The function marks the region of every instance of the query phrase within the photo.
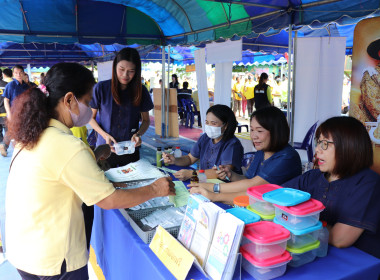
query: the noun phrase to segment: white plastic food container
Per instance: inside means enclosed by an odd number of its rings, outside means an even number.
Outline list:
[[[299,230],[295,230],[283,224],[275,218],[274,222],[283,226],[290,231],[291,236],[287,243],[287,246],[296,249],[302,248],[311,244],[314,244],[318,239],[320,231],[322,227],[322,222],[319,221],[316,225],[313,226],[306,229]]]
[[[311,199],[307,201],[297,205],[288,207],[284,206],[280,206],[275,204],[275,214],[276,218],[279,222],[281,224],[292,229],[297,230],[305,229],[316,225],[319,220],[320,212],[324,210],[325,207],[323,205],[319,200]]]
[[[263,221],[255,223],[246,225],[245,228],[241,244],[241,247],[256,259],[261,260],[269,259],[274,257],[282,255],[286,249],[287,241],[290,237],[290,232],[283,227],[272,222]]]
[[[249,273],[253,277],[257,280],[267,280],[282,276],[286,272],[286,268],[287,264],[291,261],[291,255],[286,251],[281,255],[263,261],[258,260],[253,256],[248,253],[248,252],[241,248],[240,251],[243,257],[242,264],[243,269]]]
[[[267,201],[263,200],[262,195],[266,193],[277,189],[282,187],[272,184],[264,184],[266,185],[262,185],[248,188],[247,193],[249,197],[249,203],[252,209],[253,209],[263,215],[268,216],[272,215],[275,213],[275,209],[272,203],[271,203]]]
[[[303,265],[314,261],[316,257],[317,248],[320,246],[320,241],[317,240],[317,241],[302,248],[295,249],[288,246],[287,249],[290,253],[292,257],[292,259],[290,263],[289,261],[289,266],[294,267],[298,267]]]

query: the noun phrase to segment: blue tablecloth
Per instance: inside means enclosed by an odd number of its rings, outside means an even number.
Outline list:
[[[91,243],[96,255],[98,263],[102,269],[107,280],[150,279],[161,279],[166,280],[175,278],[150,249],[148,245],[142,242],[140,238],[134,231],[119,210],[103,210],[95,205],[95,212]],[[380,260],[357,249],[355,247],[340,249],[330,246],[328,256],[324,258],[318,258],[313,262],[297,268],[288,267],[285,275],[275,279],[284,280],[301,280],[340,279],[355,280],[359,279],[372,280],[377,280],[380,273]],[[187,279],[206,279],[204,275],[197,269],[193,266],[188,275]],[[252,279],[252,277],[242,269],[242,279]],[[178,170],[184,167],[172,166],[167,167],[171,169]],[[229,206],[221,203],[216,203],[223,208],[229,208]],[[186,186],[190,181],[185,181]]]
[[[91,243],[94,249],[99,264],[107,280],[148,279],[175,279],[172,275],[150,249],[148,245],[142,242],[119,210],[103,210],[95,205],[95,215]],[[377,280],[380,272],[380,260],[373,257],[353,247],[343,249],[339,249],[330,246],[328,256],[324,258],[318,258],[313,262],[297,268],[288,267],[287,271],[285,275],[277,279],[307,280],[334,279],[350,279],[354,280],[361,279],[370,280],[372,279]],[[194,267],[190,270],[187,279],[205,279],[202,273]],[[244,270],[242,274],[242,279],[253,279]]]

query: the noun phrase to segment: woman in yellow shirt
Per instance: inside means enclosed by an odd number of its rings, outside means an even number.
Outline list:
[[[74,63],[60,63],[53,66],[46,75],[44,93],[38,88],[31,88],[16,99],[12,109],[15,117],[9,122],[9,134],[17,143],[11,163],[7,186],[6,203],[6,243],[8,260],[16,267],[24,280],[35,279],[64,279],[81,280],[88,279],[87,267],[88,257],[83,217],[81,206],[83,202],[87,205],[96,205],[105,209],[129,208],[157,196],[165,196],[174,194],[174,184],[166,178],[161,178],[150,185],[141,188],[128,190],[116,189],[96,164],[94,154],[88,146],[71,134],[70,128],[74,126],[80,127],[88,123],[92,115],[89,105],[92,97],[92,89],[95,82],[91,72],[81,65]]]
[[[245,85],[245,95],[247,102],[248,117],[250,118],[251,114],[252,115],[254,103],[254,88],[256,84],[253,81],[251,76],[249,74],[248,79],[248,80]]]

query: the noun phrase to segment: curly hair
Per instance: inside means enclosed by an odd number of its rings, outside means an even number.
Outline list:
[[[17,97],[12,105],[11,112],[13,117],[11,122],[8,122],[8,135],[18,143],[27,149],[32,149],[37,143],[43,130],[47,128],[49,120],[47,108],[47,99],[40,89],[36,88],[31,88],[26,91]]]

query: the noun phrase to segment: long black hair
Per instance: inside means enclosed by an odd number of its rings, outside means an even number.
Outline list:
[[[112,69],[111,91],[114,101],[119,105],[121,104],[121,100],[120,96],[121,92],[121,86],[117,76],[117,65],[119,62],[124,60],[133,63],[135,66],[135,74],[132,80],[128,83],[127,87],[130,88],[133,96],[133,106],[139,106],[141,102],[142,96],[141,70],[141,61],[140,56],[137,50],[133,48],[124,48],[120,50],[114,59]]]
[[[264,80],[268,79],[268,74],[264,72],[260,75],[259,83],[258,84],[258,88],[261,89],[262,89],[263,85],[265,84],[264,81]]]

